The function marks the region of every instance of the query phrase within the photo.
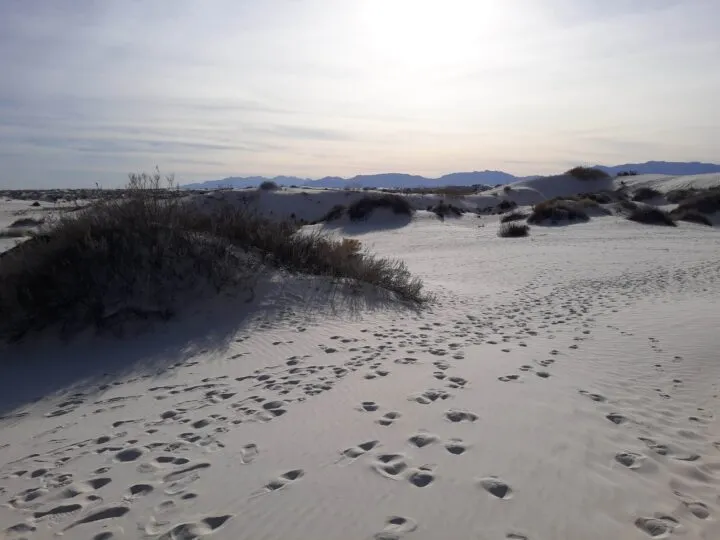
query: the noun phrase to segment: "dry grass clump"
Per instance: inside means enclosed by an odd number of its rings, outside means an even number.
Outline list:
[[[655,189],[648,187],[641,187],[634,192],[632,199],[634,201],[640,202],[649,200],[663,196],[661,192]]]
[[[280,189],[280,187],[276,182],[268,180],[264,181],[260,184],[258,189],[264,191],[275,191]]]
[[[669,191],[666,195],[666,198],[670,203],[677,204],[683,201],[692,197],[698,193],[698,190],[692,189],[677,189]]]
[[[576,179],[585,181],[606,179],[610,177],[606,172],[600,169],[588,167],[578,166],[566,171],[566,174],[571,176]]]
[[[511,222],[502,224],[498,232],[498,236],[505,238],[510,238],[525,237],[529,235],[530,228],[528,225],[515,222]]]
[[[414,212],[410,202],[405,198],[396,194],[387,193],[380,195],[371,195],[358,200],[348,206],[347,211],[351,220],[356,221],[366,219],[375,209],[390,209],[394,214],[411,216]]]
[[[528,223],[538,224],[547,221],[553,223],[557,223],[561,221],[586,221],[590,218],[583,208],[583,206],[580,202],[561,198],[556,198],[545,201],[534,206],[532,212],[528,218]],[[589,203],[593,204],[597,207],[597,203],[588,199]]]
[[[704,191],[695,193],[689,197],[679,202],[678,206],[678,210],[691,210],[706,214],[711,214],[720,211],[720,188],[714,188]]]
[[[58,324],[66,332],[89,326],[100,328],[111,325],[118,316],[168,318],[176,309],[184,292],[204,292],[209,285],[216,291],[230,287],[253,288],[261,264],[270,265],[298,272],[366,282],[396,293],[403,298],[418,302],[426,301],[421,280],[412,276],[403,262],[377,257],[362,251],[358,240],[335,240],[319,233],[302,234],[294,223],[270,221],[229,205],[221,206],[208,213],[192,201],[166,197],[159,188],[160,175],[132,175],[127,199],[104,199],[70,216],[63,215],[28,241],[0,255],[0,339],[17,339],[29,332]]]
[[[8,228],[23,228],[38,227],[44,223],[44,219],[38,219],[30,217],[20,218],[14,221]]]
[[[648,205],[636,205],[635,209],[631,210],[627,218],[629,220],[645,224],[669,226],[673,227],[677,226],[670,214],[656,207]]]
[[[505,223],[510,222],[523,220],[529,217],[529,214],[517,210],[501,216],[500,221],[501,223]]]
[[[449,203],[442,201],[437,204],[433,206],[428,207],[428,211],[435,213],[442,221],[447,217],[458,217],[462,216],[466,211]]]
[[[689,209],[675,209],[670,214],[673,219],[677,221],[684,221],[691,222],[708,226],[713,226],[713,222],[704,214],[695,210]]]

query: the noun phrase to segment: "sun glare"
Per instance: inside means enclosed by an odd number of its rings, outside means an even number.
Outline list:
[[[468,60],[474,52],[473,44],[487,32],[496,30],[488,25],[489,19],[495,14],[491,3],[481,0],[368,0],[362,3],[360,18],[360,29],[366,46],[377,61],[401,68],[413,68],[460,64]]]

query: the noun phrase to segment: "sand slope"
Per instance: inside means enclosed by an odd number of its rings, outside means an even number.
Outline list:
[[[203,308],[151,334],[122,340],[88,337],[63,346],[47,340],[3,349],[0,390],[0,537],[50,539],[61,533],[72,539],[155,538],[282,539],[503,538],[540,540],[674,537],[712,539],[720,537],[720,439],[716,324],[720,273],[720,237],[715,229],[684,223],[673,229],[639,225],[611,215],[568,227],[534,227],[528,239],[499,239],[496,216],[439,221],[421,214],[401,228],[364,228],[357,237],[380,254],[402,257],[438,296],[437,304],[421,312],[377,302],[358,308],[348,292],[305,309],[308,292],[323,289],[317,281],[296,279],[270,283],[241,318],[229,310],[209,313]]]

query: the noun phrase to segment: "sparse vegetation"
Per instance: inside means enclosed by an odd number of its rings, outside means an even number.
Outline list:
[[[501,216],[500,221],[502,223],[506,223],[510,222],[523,220],[529,217],[529,214],[517,210]]]
[[[412,276],[403,262],[376,257],[362,250],[358,240],[337,241],[319,233],[303,234],[294,223],[267,220],[230,205],[215,207],[211,213],[192,201],[164,197],[158,187],[162,179],[156,175],[131,175],[129,197],[102,200],[70,216],[61,216],[27,241],[0,255],[0,338],[17,340],[29,332],[55,325],[68,332],[90,326],[101,328],[110,326],[120,317],[164,319],[172,315],[184,293],[201,292],[209,285],[215,290],[235,287],[252,288],[261,266],[268,265],[298,272],[366,282],[393,292],[408,300],[421,302],[426,299],[421,281]]]
[[[582,204],[577,201],[560,198],[545,201],[534,206],[532,212],[528,218],[528,223],[538,224],[549,221],[554,225],[561,221],[585,221],[589,220],[589,216],[585,211]]]
[[[655,198],[662,197],[662,193],[655,189],[648,187],[641,187],[635,191],[633,195],[632,200],[638,202],[650,200]]]
[[[675,227],[676,225],[670,214],[656,207],[648,205],[636,205],[635,209],[630,212],[626,219],[645,224],[669,226]]]
[[[600,169],[588,167],[578,166],[566,171],[566,174],[571,176],[576,179],[585,181],[606,179],[610,177],[606,172]]]
[[[429,211],[435,213],[442,221],[447,217],[458,217],[462,216],[465,212],[464,210],[451,204],[442,201],[434,206],[429,206]]]
[[[339,204],[334,206],[321,218],[316,223],[325,222],[329,222],[334,221],[341,218],[347,209],[347,207]]]
[[[516,202],[509,200],[502,200],[496,207],[498,211],[502,212],[506,212],[514,209],[518,206]]]
[[[498,236],[505,238],[510,238],[525,237],[529,235],[530,227],[527,225],[513,222],[502,224],[498,232]]]
[[[666,193],[666,198],[670,203],[677,204],[697,194],[699,192],[694,189],[675,189],[677,190],[672,190]]]
[[[695,210],[690,209],[686,210],[680,210],[676,209],[670,213],[672,218],[677,221],[686,221],[709,226],[713,226],[712,221],[704,214]]]
[[[634,170],[627,170],[625,171],[621,171],[616,174],[617,177],[621,177],[634,176],[638,175],[638,172]]]
[[[694,210],[694,211],[706,214],[711,214],[720,211],[720,188],[714,188],[708,190],[696,193],[691,196],[690,197],[679,202],[678,206],[678,210]]]
[[[37,219],[29,217],[25,218],[20,218],[14,221],[8,228],[23,228],[38,227],[44,223],[44,219]]]
[[[268,180],[265,181],[264,181],[259,185],[259,189],[263,191],[275,191],[280,189],[280,187],[276,182]]]
[[[347,209],[350,219],[354,221],[366,219],[375,209],[390,209],[394,214],[411,216],[414,211],[409,201],[405,198],[396,194],[383,194],[381,195],[367,196],[349,205]]]

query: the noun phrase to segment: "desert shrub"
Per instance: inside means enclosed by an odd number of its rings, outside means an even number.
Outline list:
[[[677,209],[669,213],[674,220],[691,222],[709,226],[713,226],[712,221],[704,214],[695,210],[689,209],[686,210],[682,209]]]
[[[172,315],[183,292],[203,292],[208,285],[217,291],[230,287],[252,288],[260,265],[270,265],[291,271],[366,282],[396,293],[403,298],[418,302],[425,300],[421,281],[413,276],[402,262],[377,257],[361,251],[358,240],[335,240],[320,233],[302,234],[295,223],[270,221],[229,204],[216,206],[210,213],[193,201],[163,198],[153,187],[159,182],[159,175],[132,175],[129,198],[102,200],[71,216],[60,216],[43,231],[22,244],[0,255],[0,339],[17,339],[29,332],[57,324],[66,332],[92,325],[99,328],[111,325],[117,316],[164,319]]]
[[[627,170],[625,171],[621,171],[616,174],[617,177],[621,177],[634,176],[638,175],[638,172],[633,170]]]
[[[267,180],[268,181],[264,181],[259,185],[259,189],[265,191],[274,191],[280,189],[279,185],[276,182]]]
[[[496,207],[498,211],[502,212],[506,212],[514,209],[518,206],[516,202],[509,200],[503,200]]]
[[[599,204],[608,204],[613,202],[617,199],[611,193],[603,191],[604,192],[586,193],[580,193],[577,197],[581,199],[588,199],[593,201]]]
[[[587,167],[578,166],[571,169],[566,172],[566,174],[571,176],[576,179],[581,180],[597,180],[609,178],[609,175],[604,171],[600,169]]]
[[[512,192],[513,190],[513,188],[511,186],[507,185],[503,187],[503,189],[504,193],[508,194]]]
[[[382,195],[370,196],[364,197],[348,206],[348,214],[351,220],[355,221],[366,219],[376,209],[380,209],[384,208],[392,210],[393,213],[401,215],[412,215],[414,211],[409,201],[405,198],[396,194],[384,194]]]
[[[586,221],[590,218],[584,210],[582,205],[576,201],[561,199],[550,199],[534,206],[532,212],[528,218],[528,223],[538,224],[548,220],[554,223],[561,221],[571,221],[575,220]]]
[[[35,201],[29,206],[38,207],[40,206],[40,203],[37,201]]]
[[[693,210],[701,213],[710,214],[720,211],[720,188],[715,188],[705,191],[699,192],[680,202],[678,206],[678,210]]]
[[[8,228],[19,228],[38,227],[44,223],[44,219],[37,219],[29,217],[24,218],[20,218],[14,221]]]
[[[498,232],[498,236],[505,238],[509,238],[524,237],[528,236],[530,228],[529,225],[512,222],[502,224]]]
[[[458,217],[462,216],[465,212],[464,210],[451,204],[442,201],[434,206],[429,206],[429,211],[435,213],[442,221],[447,217]]]
[[[31,234],[27,229],[19,228],[9,228],[5,229],[0,229],[0,238],[20,238],[30,236]]]
[[[527,218],[530,215],[519,211],[514,211],[504,215],[500,219],[500,223],[504,223],[523,220]]]
[[[631,211],[627,217],[628,220],[634,221],[639,223],[657,225],[671,226],[675,227],[676,225],[669,213],[666,212],[656,207],[645,205],[637,205],[635,209]]]
[[[697,194],[699,192],[694,189],[676,189],[670,191],[666,193],[666,199],[671,203],[676,204],[681,202]]]
[[[655,189],[648,187],[641,187],[634,192],[632,199],[634,201],[644,201],[663,196],[662,193]]]
[[[617,205],[617,209],[621,211],[631,212],[637,210],[639,206],[638,204],[629,200],[620,200]]]
[[[329,222],[334,221],[341,218],[343,214],[344,214],[346,210],[346,206],[338,204],[332,207],[324,216],[320,218],[317,222]]]

